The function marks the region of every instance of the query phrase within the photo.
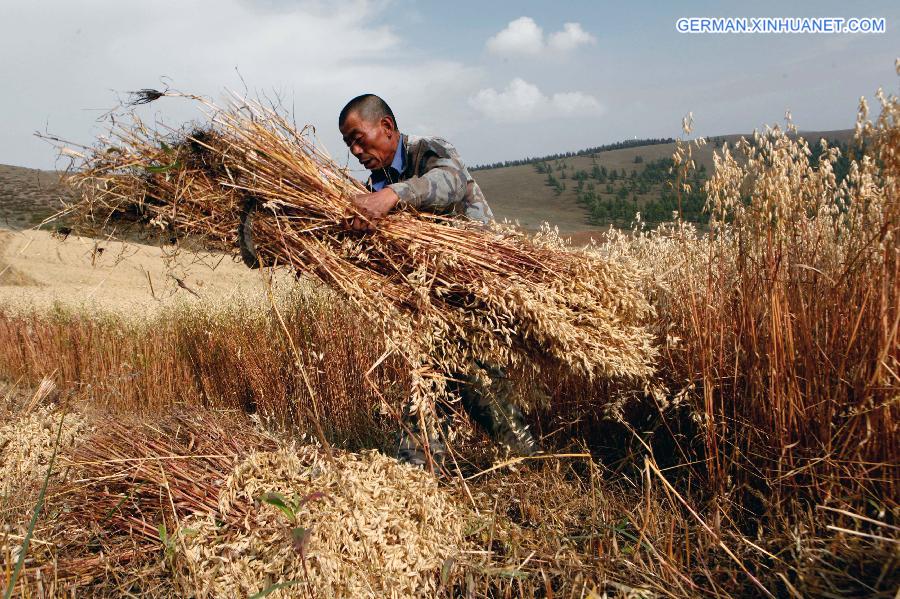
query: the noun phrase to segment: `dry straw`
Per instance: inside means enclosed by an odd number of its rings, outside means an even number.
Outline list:
[[[52,405],[40,407],[0,425],[0,496],[14,497],[17,504],[21,502],[27,504],[32,498],[26,495],[25,490],[36,491],[54,448],[59,418]],[[61,437],[60,446],[66,448],[72,446],[85,431],[86,425],[83,419],[73,414],[66,418]]]
[[[293,586],[284,596],[349,597],[413,597],[434,593],[441,581],[436,573],[462,550],[467,513],[430,475],[372,451],[359,454],[340,454],[330,459],[320,448],[305,446],[251,454],[230,473],[219,495],[220,512],[185,520],[185,550],[180,554],[183,591],[197,597],[249,596],[278,584]],[[270,504],[258,500],[268,497]]]
[[[861,101],[855,137],[842,158],[840,149],[819,140],[808,141],[791,126],[767,128],[716,153],[714,174],[706,184],[711,223],[706,235],[681,222],[634,235],[615,234],[604,248],[611,259],[642,262],[656,268],[645,284],[657,312],[656,333],[664,341],[659,371],[672,393],[658,397],[659,402],[688,403],[703,434],[707,482],[723,493],[748,493],[745,505],[764,497],[774,513],[796,500],[834,501],[844,509],[883,504],[896,508],[900,379],[900,153],[900,99],[877,92],[881,115],[871,123],[865,99]],[[677,169],[691,163],[691,146],[682,144],[676,153]],[[841,158],[846,166],[846,176],[838,177]],[[754,446],[753,451],[733,449]]]
[[[390,348],[406,357],[420,384],[414,385],[421,396],[442,392],[441,374],[472,370],[477,362],[540,370],[542,366],[561,367],[588,379],[603,377],[639,379],[649,376],[656,353],[644,324],[653,311],[639,288],[640,270],[562,246],[553,234],[531,237],[504,226],[482,227],[441,216],[403,211],[385,217],[374,233],[360,234],[347,230],[347,217],[353,214],[351,197],[366,190],[317,146],[308,128],[298,132],[276,109],[236,98],[223,108],[198,97],[169,93],[201,104],[209,122],[186,133],[147,128],[137,117],[116,121],[109,138],[77,154],[82,160],[72,180],[84,198],[73,207],[85,226],[116,232],[124,216],[161,229],[168,236],[190,236],[208,247],[238,253],[238,228],[243,212],[252,211],[250,226],[258,260],[266,266],[285,266],[320,280],[345,295],[384,330]]]
[[[61,581],[66,587],[94,593],[101,587],[150,589],[152,581],[166,575],[173,590],[157,589],[154,595],[208,597],[250,596],[268,590],[276,596],[305,596],[312,590],[315,597],[411,597],[438,590],[442,576],[465,547],[464,531],[472,515],[449,490],[440,488],[435,477],[373,451],[356,454],[285,442],[238,417],[195,411],[164,416],[151,424],[119,417],[75,417],[64,430],[63,454],[48,504],[55,515],[39,529],[37,545],[26,561],[27,586],[42,578]],[[43,407],[15,423],[15,429],[35,437],[24,450],[3,455],[39,471],[47,466],[32,456],[46,454],[45,432],[31,417],[55,418],[56,414]],[[14,559],[25,530],[18,528],[0,535],[0,551]],[[19,494],[33,485],[28,478],[12,476],[10,491]]]

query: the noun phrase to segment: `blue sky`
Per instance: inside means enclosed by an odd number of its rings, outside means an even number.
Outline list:
[[[5,0],[0,27],[0,72],[6,91],[0,97],[0,163],[49,168],[55,165],[55,151],[31,134],[44,129],[83,143],[103,132],[95,118],[117,102],[115,92],[159,85],[162,77],[179,89],[220,98],[223,88],[242,89],[238,71],[252,90],[279,93],[301,123],[313,123],[332,155],[357,167],[341,144],[335,121],[343,102],[360,92],[378,92],[392,105],[404,132],[448,137],[470,164],[571,150],[632,138],[679,136],[682,116],[693,111],[698,135],[737,133],[781,121],[788,108],[801,130],[852,128],[859,96],[871,96],[879,86],[895,94],[899,85],[893,62],[900,54],[900,6],[895,2],[736,3],[704,2],[663,3],[541,2],[415,2],[411,0],[353,0],[334,2],[291,0],[159,0],[149,3],[102,0],[15,3]],[[888,30],[882,34],[678,34],[676,18],[689,16],[886,17]],[[182,103],[166,99],[143,110],[142,116],[175,125],[198,116]]]

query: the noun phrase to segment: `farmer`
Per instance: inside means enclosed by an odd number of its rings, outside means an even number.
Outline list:
[[[343,139],[350,151],[371,174],[366,184],[370,192],[358,195],[352,201],[360,214],[352,219],[350,226],[356,230],[370,230],[378,226],[378,221],[394,209],[409,207],[419,211],[454,215],[486,224],[494,218],[483,194],[452,145],[442,138],[409,136],[400,133],[395,116],[384,100],[374,94],[364,94],[350,100],[340,113],[338,123]],[[510,385],[503,368],[480,363],[476,365],[488,373],[491,384],[479,383],[478,378],[468,373],[451,373],[448,383],[448,392],[459,396],[466,411],[496,441],[515,454],[530,455],[539,449],[537,443],[525,425],[520,410],[509,401]],[[411,413],[412,405],[406,404],[398,444],[398,461],[425,467],[427,461],[419,419]],[[440,466],[447,452],[443,438],[429,438],[428,443],[433,460]],[[451,420],[450,406],[440,405],[437,409],[445,434]]]

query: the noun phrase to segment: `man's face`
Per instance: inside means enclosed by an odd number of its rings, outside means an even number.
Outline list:
[[[358,159],[362,166],[370,170],[374,170],[390,166],[396,150],[398,133],[389,117],[383,117],[380,121],[372,122],[367,121],[360,116],[358,112],[351,112],[346,118],[340,129],[344,141],[353,155]]]

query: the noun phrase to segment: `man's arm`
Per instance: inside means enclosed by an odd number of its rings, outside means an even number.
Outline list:
[[[427,166],[428,170],[421,176],[411,178],[388,186],[399,197],[399,205],[409,206],[421,211],[436,212],[442,212],[463,199],[467,189],[467,182],[463,165],[457,160],[453,158],[440,158],[435,155],[428,159]]]
[[[424,156],[424,173],[420,176],[412,177],[401,182],[389,185],[377,192],[359,195],[352,200],[360,215],[353,219],[351,225],[354,230],[371,230],[375,224],[396,206],[409,206],[421,211],[440,213],[447,212],[450,207],[463,200],[467,192],[468,183],[465,168],[454,147],[441,138],[431,138]]]
[[[451,158],[439,158],[435,157],[429,160],[428,171],[421,176],[408,179],[402,182],[390,185],[377,192],[358,195],[353,201],[363,218],[357,216],[352,220],[351,227],[355,230],[371,230],[375,224],[396,206],[409,206],[421,211],[432,212],[443,212],[464,198],[467,188],[467,181],[461,163]]]

